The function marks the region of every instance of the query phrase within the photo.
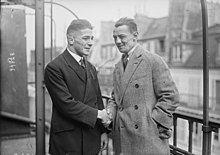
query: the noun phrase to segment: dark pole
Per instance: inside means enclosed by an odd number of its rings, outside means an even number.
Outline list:
[[[49,17],[51,17],[50,21],[51,27],[51,49],[50,60],[54,59],[53,58],[53,3],[52,5],[53,1],[54,0],[51,0],[51,16]]]
[[[41,155],[45,154],[45,130],[44,132],[45,126],[45,99],[44,92],[45,92],[43,80],[44,62],[44,0],[36,0],[35,13],[35,50],[36,48],[35,57],[35,69],[36,89],[36,153],[37,155]]]
[[[207,11],[207,7],[206,0],[201,0],[202,18],[203,39],[203,124],[202,128],[203,132],[203,147],[202,154],[205,155],[210,155],[211,153],[211,128],[209,125],[209,62],[208,47],[207,30],[208,24]]]
[[[51,3],[62,7],[68,11],[77,19],[79,19],[77,15],[71,10],[63,5],[56,2],[45,1],[45,3]]]

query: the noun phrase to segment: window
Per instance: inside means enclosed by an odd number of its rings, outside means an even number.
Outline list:
[[[177,45],[172,48],[173,49],[172,52],[172,60],[175,62],[180,62],[182,59],[182,50],[180,45]]]
[[[214,136],[214,140],[219,141],[219,130],[218,128],[217,132],[213,132]]]
[[[220,80],[217,80],[216,83],[216,91],[215,95],[216,101],[216,110],[219,111],[220,111],[220,95],[219,97],[220,91]]]
[[[150,52],[155,53],[155,41],[150,41]]]
[[[198,78],[190,78],[189,81],[188,99],[188,105],[195,107],[196,107],[200,106],[198,105],[201,104],[200,97],[200,91],[201,91],[200,87],[201,83],[200,85],[200,79]]]
[[[217,64],[220,64],[220,40],[218,43],[218,51],[216,59]]]
[[[159,40],[159,44],[160,52],[165,52],[165,44],[164,40],[160,39],[162,40]]]

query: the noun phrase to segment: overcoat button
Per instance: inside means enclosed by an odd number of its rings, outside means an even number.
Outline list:
[[[138,109],[138,105],[136,105],[133,107],[137,110]]]
[[[139,85],[137,84],[135,84],[135,88],[139,88]]]
[[[138,129],[138,125],[136,123],[135,128],[136,129]]]

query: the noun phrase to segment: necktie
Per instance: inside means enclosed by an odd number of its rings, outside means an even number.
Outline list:
[[[85,67],[85,63],[83,57],[82,57],[79,62],[80,62],[80,64],[85,70],[86,65]]]
[[[128,56],[130,56],[126,53],[125,52],[122,56],[122,60],[124,69],[124,71],[126,67],[128,62]]]

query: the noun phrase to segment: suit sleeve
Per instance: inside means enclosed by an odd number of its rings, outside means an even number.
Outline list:
[[[92,127],[94,127],[96,123],[98,110],[87,105],[82,103],[82,102],[75,100],[70,93],[61,72],[57,66],[53,65],[48,65],[45,70],[44,76],[45,84],[50,95],[53,103],[57,110],[64,115],[69,118],[88,125]]]
[[[151,58],[152,64],[152,77],[155,94],[156,94],[157,102],[153,110],[152,115],[153,119],[160,125],[165,128],[170,129],[170,128],[173,124],[173,117],[172,115],[179,103],[179,96],[178,91],[169,71],[167,64],[163,61],[161,57],[157,56],[154,57],[156,58],[152,59]]]

